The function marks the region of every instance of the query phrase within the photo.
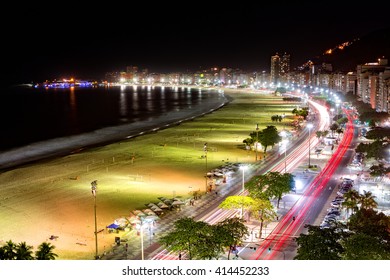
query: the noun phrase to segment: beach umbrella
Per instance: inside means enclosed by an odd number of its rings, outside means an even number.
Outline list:
[[[146,215],[150,216],[148,215],[156,215],[155,212],[154,212],[150,209],[144,209],[143,211]]]
[[[159,205],[157,206],[163,209],[169,208],[169,206],[162,202],[160,202],[156,205]]]
[[[164,211],[160,208],[156,206],[152,206],[154,207],[151,207],[151,210],[155,212],[160,212]]]
[[[172,204],[173,206],[182,205],[184,204],[184,202],[180,200],[176,200],[172,202]]]
[[[136,216],[141,217],[146,216],[146,214],[139,210],[134,210],[133,212]]]

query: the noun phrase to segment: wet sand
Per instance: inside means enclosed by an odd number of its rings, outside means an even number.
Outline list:
[[[206,104],[190,109],[185,109],[174,112],[170,112],[164,115],[157,117],[152,117],[148,120],[118,126],[108,127],[79,135],[67,137],[57,138],[32,144],[0,153],[0,169],[7,169],[11,168],[35,161],[65,155],[83,150],[89,147],[94,147],[104,145],[138,136],[153,130],[167,128],[172,125],[204,115],[220,108],[229,102],[229,98],[221,93],[217,93],[219,98],[213,98]]]

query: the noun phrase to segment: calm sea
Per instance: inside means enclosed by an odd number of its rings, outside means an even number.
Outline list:
[[[139,86],[82,88],[52,89],[25,87],[20,86],[0,92],[0,116],[1,124],[0,151],[8,150],[12,148],[25,146],[32,143],[60,137],[81,134],[106,127],[149,120],[163,116],[170,112],[176,112],[182,110],[194,109],[211,102],[214,98],[218,98],[216,92],[211,90],[201,90],[184,87],[155,87]]]

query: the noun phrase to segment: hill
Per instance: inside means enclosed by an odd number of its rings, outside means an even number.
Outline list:
[[[322,62],[331,63],[333,67],[333,71],[340,71],[344,72],[351,71],[355,71],[357,65],[372,62],[376,62],[380,58],[385,58],[390,59],[390,28],[384,28],[370,33],[358,38],[353,39],[350,41],[344,42],[330,50],[326,50],[323,54],[312,60],[317,64]]]

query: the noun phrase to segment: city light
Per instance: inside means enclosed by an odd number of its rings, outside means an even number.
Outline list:
[[[241,171],[242,169],[242,191],[245,191],[245,170],[249,169],[248,168],[248,166],[246,165],[242,165],[243,166],[240,166]]]

